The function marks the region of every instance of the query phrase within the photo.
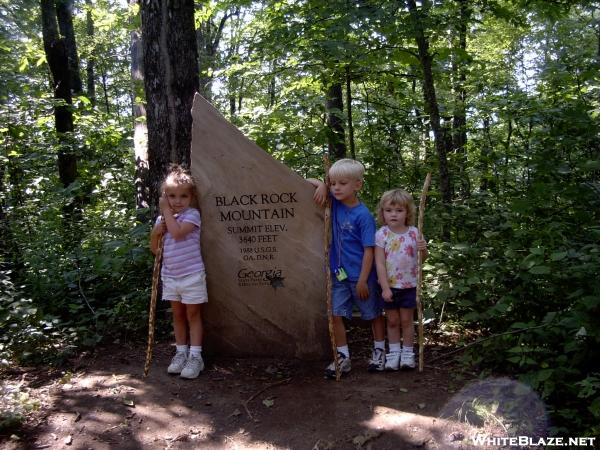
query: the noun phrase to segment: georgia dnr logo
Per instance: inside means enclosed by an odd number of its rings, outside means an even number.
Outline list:
[[[238,286],[270,286],[275,289],[285,287],[284,282],[283,270],[278,268],[270,269],[253,269],[243,268],[239,270],[237,275],[238,279]]]

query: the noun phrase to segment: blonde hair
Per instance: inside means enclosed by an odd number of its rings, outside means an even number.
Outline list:
[[[365,169],[362,163],[358,161],[351,159],[346,158],[336,161],[330,168],[328,174],[330,178],[335,178],[346,177],[362,181],[364,175]]]
[[[406,225],[411,226],[415,225],[416,207],[412,195],[403,189],[394,189],[385,192],[381,197],[377,209],[377,218],[381,224],[385,224],[383,213],[384,208],[388,205],[396,205],[405,207],[407,211],[406,218]]]
[[[192,198],[190,204],[193,208],[199,209],[197,186],[195,181],[189,169],[186,168],[178,164],[171,164],[168,169],[167,174],[161,185],[161,192],[163,192],[170,187],[188,186]]]

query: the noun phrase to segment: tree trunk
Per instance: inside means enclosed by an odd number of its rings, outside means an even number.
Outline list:
[[[149,177],[150,206],[155,207],[158,201],[160,184],[167,170],[169,163],[177,163],[189,166],[190,156],[192,120],[191,111],[194,96],[199,88],[197,50],[194,23],[194,0],[142,0],[141,5],[142,43],[144,51],[144,81],[147,109]]]
[[[58,153],[58,168],[60,180],[65,188],[77,179],[77,160],[66,133],[73,132],[73,120],[71,108],[72,101],[70,83],[70,78],[67,51],[64,39],[59,38],[57,19],[54,0],[41,0],[42,25],[44,49],[52,77],[52,84],[54,88],[54,98],[63,101],[54,107],[55,128],[62,145]]]
[[[458,62],[459,58],[455,55],[452,61],[453,84],[454,98],[454,109],[452,131],[452,146],[458,157],[458,163],[460,183],[460,187],[463,197],[469,197],[470,185],[466,169],[467,160],[466,153],[467,134],[466,127],[466,91],[465,86],[466,80],[465,61]],[[462,52],[462,54],[466,53],[467,41],[467,27],[470,15],[469,5],[467,0],[458,0],[460,11],[457,31],[458,37],[458,47]]]
[[[329,128],[328,139],[328,149],[330,157],[333,161],[346,157],[345,132],[343,122],[343,100],[342,85],[338,82],[333,82],[327,89],[326,98],[327,124]]]
[[[205,22],[201,23],[199,28],[196,31],[196,38],[198,51],[199,69],[200,67],[199,92],[204,98],[210,101],[212,97],[212,87],[213,77],[211,73],[216,67],[216,58],[217,52],[223,33],[224,27],[228,19],[234,15],[239,13],[239,8],[224,14],[217,25],[215,24],[212,17]]]
[[[68,69],[70,73],[71,89],[74,94],[81,94],[83,90],[79,67],[79,59],[77,51],[76,41],[73,26],[73,0],[56,0],[55,3],[60,33],[64,38],[68,59]]]
[[[148,153],[148,134],[146,120],[146,108],[143,102],[144,92],[143,56],[140,30],[134,29],[131,33],[131,66],[132,88],[132,97],[134,136],[135,173],[134,178],[136,207],[138,210],[149,207],[149,176]],[[141,216],[137,218],[143,223],[151,218]],[[137,0],[130,0],[130,5],[134,5]]]
[[[354,138],[354,132],[352,114],[352,103],[351,80],[351,74],[350,67],[348,64],[346,67],[346,93],[347,113],[349,140],[350,152],[352,159],[356,159],[355,143]]]
[[[91,101],[92,105],[95,105],[96,98],[95,85],[95,59],[94,57],[95,51],[93,51],[88,58],[86,65],[86,70],[87,98]],[[86,0],[87,9],[86,18],[86,29],[87,35],[90,39],[90,41],[93,41],[94,35],[94,24],[91,11],[92,7],[91,0]]]
[[[446,137],[440,121],[440,116],[432,70],[432,57],[429,51],[429,42],[425,35],[420,13],[417,9],[415,0],[406,0],[413,22],[416,43],[418,47],[419,59],[422,67],[423,75],[422,79],[425,103],[425,109],[429,116],[432,130],[434,135],[436,152],[438,157],[440,186],[443,202],[448,206],[452,203],[452,191],[449,174],[447,157],[448,151],[446,144]]]

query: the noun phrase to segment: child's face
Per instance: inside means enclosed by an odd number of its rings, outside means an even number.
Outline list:
[[[333,196],[339,201],[343,203],[351,203],[355,200],[357,192],[359,191],[362,186],[362,181],[347,177],[343,177],[335,178],[332,177],[330,180],[330,191]]]
[[[170,186],[165,188],[165,192],[169,203],[169,206],[174,213],[178,213],[189,207],[193,197],[193,195],[189,185],[180,185],[176,186]]]
[[[407,219],[407,210],[406,206],[395,203],[389,203],[389,202],[384,205],[383,210],[383,216],[385,224],[392,229],[399,228],[403,229],[406,225]]]

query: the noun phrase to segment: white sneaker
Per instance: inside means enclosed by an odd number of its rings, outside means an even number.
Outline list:
[[[400,369],[414,369],[415,367],[415,360],[414,353],[410,353],[403,351],[402,351],[400,359]]]
[[[172,359],[170,364],[167,369],[168,374],[180,374],[183,369],[185,365],[187,360],[187,356],[186,352],[177,352]]]
[[[367,370],[370,372],[374,372],[383,371],[385,367],[385,360],[386,356],[384,350],[377,348],[375,348],[372,353],[372,357],[369,362]]]
[[[399,370],[400,361],[401,357],[401,353],[399,352],[391,352],[386,355],[385,369],[395,371]]]
[[[192,379],[197,378],[200,373],[204,368],[204,363],[201,355],[190,355],[187,359],[186,363],[180,374],[180,377],[188,379]]]
[[[349,373],[351,369],[351,363],[350,358],[346,357],[343,353],[339,352],[338,351],[337,355],[340,372],[341,375]],[[335,361],[331,362],[325,370],[325,378],[331,378],[336,379],[336,374]]]

